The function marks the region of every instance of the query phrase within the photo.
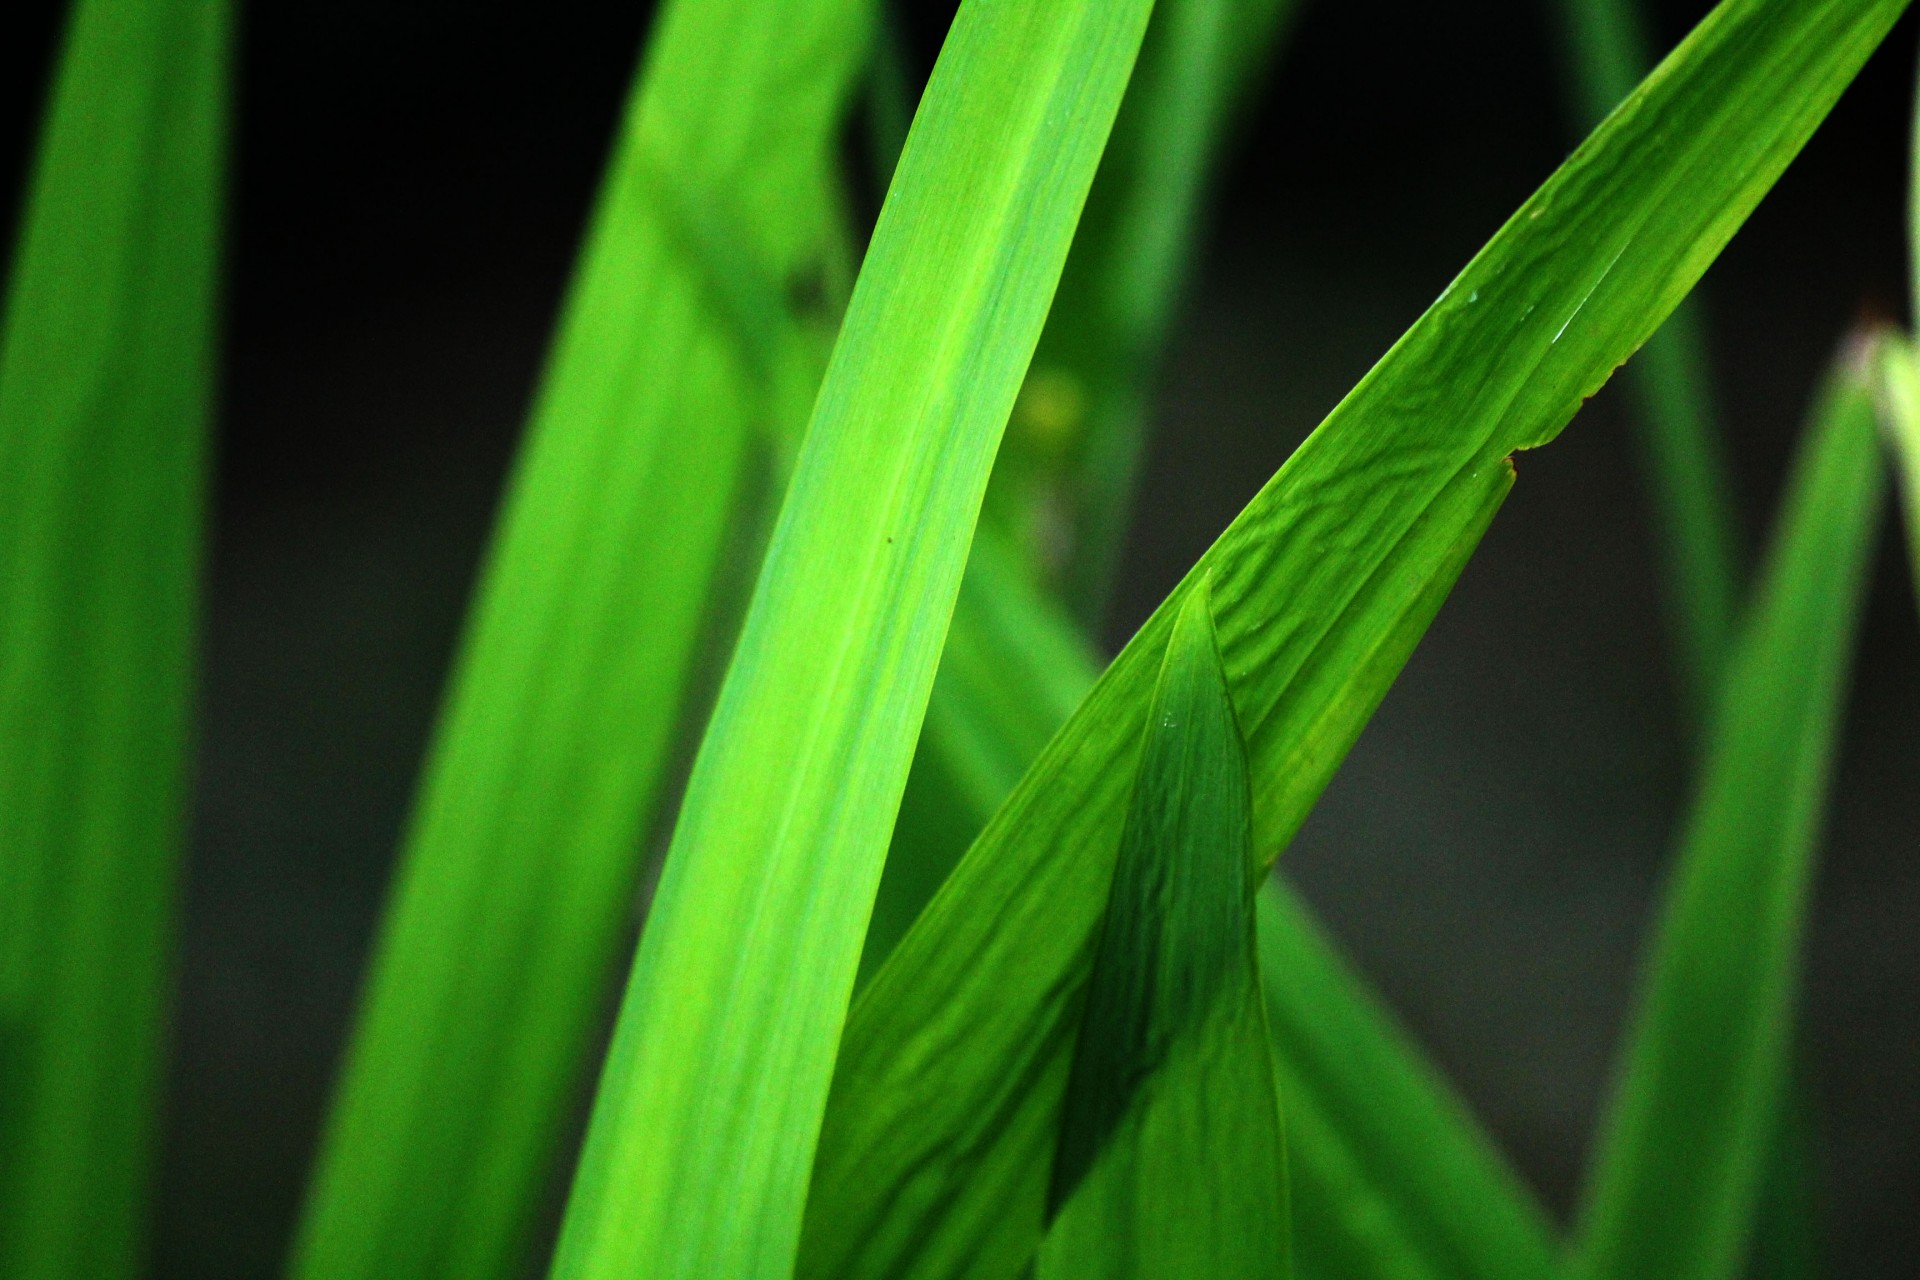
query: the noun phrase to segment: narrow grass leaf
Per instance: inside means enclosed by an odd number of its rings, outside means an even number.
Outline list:
[[[1147,0],[1028,4],[1010,0],[968,0],[959,11],[914,122],[845,319],[719,702],[701,746],[619,1018],[554,1263],[558,1277],[777,1277],[791,1272],[817,1130],[877,881],[996,446],[1035,343],[1149,13]]]
[[[1691,298],[1681,303],[1626,367],[1627,383],[1637,402],[1635,417],[1644,479],[1652,499],[1662,565],[1662,581],[1683,703],[1696,733],[1705,722],[1732,645],[1742,589],[1738,531],[1722,437],[1715,421],[1709,366],[1699,303]],[[1653,62],[1637,0],[1560,0],[1576,112],[1583,129],[1596,127],[1629,94]]]
[[[1263,1280],[1289,1275],[1289,1204],[1280,1105],[1262,1003],[1254,935],[1254,868],[1246,755],[1214,640],[1204,580],[1190,591],[1173,628],[1146,721],[1142,752],[1069,1073],[1049,1190],[1051,1228],[1036,1262],[1039,1280],[1174,1280],[1179,1277]]]
[[[867,32],[863,0],[801,0],[770,6],[736,0],[676,0],[663,7],[629,102],[507,496],[423,777],[382,934],[295,1246],[291,1274],[311,1280],[519,1275],[528,1231],[572,1115],[621,941],[630,931],[642,855],[708,620],[716,610],[716,569],[747,505],[755,451],[785,452],[801,432],[836,320],[836,140]]]
[[[1800,940],[1842,705],[1885,481],[1875,431],[1867,342],[1856,339],[1845,349],[1816,406],[1753,607],[1736,649],[1711,733],[1703,780],[1681,842],[1581,1217],[1573,1273],[1583,1280],[1659,1276],[1674,1280],[1721,1280],[1738,1275],[1746,1257],[1768,1142],[1785,1098]]]
[[[82,0],[71,13],[33,170],[0,325],[0,1274],[13,1279],[132,1276],[141,1263],[172,960],[172,929],[183,834],[206,450],[214,387],[217,271],[228,89],[228,6],[221,0]]]
[[[1547,442],[1679,301],[1806,139],[1903,8],[1899,0],[1727,0],[1526,204],[1288,462],[1189,575],[1211,574],[1220,642],[1253,763],[1255,849],[1270,862],[1293,834],[1421,634],[1511,483],[1511,453]],[[1171,617],[1164,605],[1132,641],[1029,773],[862,996],[848,1024],[814,1175],[801,1267],[806,1277],[1010,1274],[1032,1252],[1077,1006],[1111,872],[1137,747],[1129,732],[1146,704]]]

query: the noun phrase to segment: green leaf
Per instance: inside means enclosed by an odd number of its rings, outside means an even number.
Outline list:
[[[1211,574],[1221,647],[1252,758],[1255,848],[1270,861],[1296,830],[1428,622],[1511,483],[1510,453],[1548,442],[1687,291],[1808,136],[1902,9],[1901,0],[1727,0],[1536,194],[1298,451],[1190,574]],[[814,1173],[801,1265],[804,1277],[1012,1274],[1030,1256],[1040,1229],[1045,1176],[1077,1006],[1112,868],[1137,745],[1128,732],[1144,709],[1171,617],[1164,605],[1123,652],[1033,768],[863,995],[849,1020]]]
[[[1573,1272],[1585,1280],[1654,1276],[1680,1280],[1717,1280],[1738,1275],[1745,1260],[1769,1141],[1785,1098],[1799,952],[1809,886],[1884,484],[1870,391],[1868,344],[1855,339],[1844,352],[1815,409],[1758,593],[1735,652],[1711,732],[1704,774],[1668,888],[1581,1219]]]
[[[1625,380],[1637,403],[1635,417],[1644,480],[1653,501],[1665,599],[1684,706],[1696,733],[1708,717],[1734,637],[1742,590],[1739,539],[1723,440],[1715,421],[1704,331],[1698,301],[1691,298],[1680,304],[1628,365]],[[1628,95],[1653,61],[1635,0],[1560,0],[1578,115],[1583,129],[1597,125]]]
[[[868,915],[995,448],[1038,334],[1147,18],[1149,2],[969,0],[960,9],[917,115],[857,284],[718,705],[702,742],[620,1015],[554,1264],[559,1277],[786,1276],[792,1267],[815,1139]]]
[[[1049,1190],[1050,1231],[1037,1258],[1040,1278],[1282,1277],[1290,1273],[1286,1155],[1254,942],[1254,869],[1246,756],[1215,645],[1204,580],[1189,592],[1169,639],[1145,726],[1144,743],[1068,1078]]]
[[[204,464],[216,362],[216,279],[225,162],[229,11],[223,0],[81,0],[71,15],[48,107],[0,323],[0,1273],[12,1279],[131,1276],[141,1263],[171,971],[174,904],[183,837],[194,639],[203,520]]]
[[[632,915],[647,829],[653,822],[709,621],[721,609],[715,580],[730,536],[744,521],[756,451],[786,452],[803,427],[836,318],[836,140],[867,31],[864,0],[803,0],[771,7],[742,0],[677,0],[663,8],[632,94],[514,474],[417,796],[400,868],[295,1246],[292,1274],[317,1280],[516,1276],[581,1086]]]

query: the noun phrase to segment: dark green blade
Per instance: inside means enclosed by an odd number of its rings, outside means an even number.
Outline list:
[[[1050,1230],[1036,1262],[1039,1280],[1173,1280],[1178,1277],[1261,1280],[1289,1275],[1289,1222],[1285,1149],[1272,1056],[1262,1011],[1253,911],[1254,869],[1246,756],[1215,643],[1204,581],[1190,591],[1172,630],[1145,725],[1144,741],[1065,1092],[1049,1192]]]
[[[1510,453],[1547,442],[1688,290],[1827,111],[1903,7],[1898,0],[1727,0],[1536,194],[1301,448],[1191,573],[1213,575],[1216,622],[1253,764],[1255,849],[1271,860],[1295,831],[1443,598],[1511,482]],[[1144,708],[1171,616],[1163,605],[1054,740],[860,999],[849,1022],[815,1169],[801,1267],[806,1277],[992,1274],[998,1260],[1024,1258],[1039,1230],[1047,1163],[1080,989],[1111,868],[1137,745],[1127,733]]]
[[[657,807],[730,530],[746,520],[754,453],[784,453],[802,429],[837,317],[836,136],[866,34],[864,0],[800,0],[771,7],[734,0],[675,0],[661,9],[593,216],[423,776],[392,898],[298,1234],[291,1273],[311,1280],[516,1276],[577,1099],[621,942],[631,925],[645,834]]]
[[[1801,935],[1852,652],[1885,487],[1871,395],[1869,343],[1857,339],[1848,345],[1816,406],[1757,595],[1739,641],[1710,734],[1703,780],[1680,847],[1582,1213],[1573,1271],[1584,1280],[1655,1276],[1679,1280],[1726,1280],[1742,1273],[1767,1150],[1785,1096]]]
[[[917,113],[844,321],[725,683],[696,760],[623,1003],[554,1262],[556,1277],[786,1277],[792,1269],[813,1151],[868,916],[995,449],[1030,358],[1149,13],[1150,0],[965,0]]]
[[[12,1279],[132,1276],[140,1265],[172,963],[173,916],[183,832],[206,451],[216,362],[216,286],[225,163],[229,9],[223,0],[81,0],[71,15],[31,180],[0,327],[0,1274]]]

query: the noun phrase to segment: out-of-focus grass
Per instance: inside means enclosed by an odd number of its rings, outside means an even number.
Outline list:
[[[1745,1264],[1770,1143],[1787,1096],[1800,942],[1851,657],[1885,487],[1870,388],[1870,343],[1849,342],[1814,412],[1769,558],[1711,725],[1703,775],[1666,896],[1575,1245],[1575,1274],[1585,1280],[1662,1276],[1682,1280],[1732,1280]]]
[[[173,919],[183,835],[206,450],[215,376],[216,276],[225,169],[229,9],[223,0],[84,0],[72,10],[41,136],[0,323],[0,1274],[12,1280],[133,1276],[141,1266],[165,1024],[173,971]]]

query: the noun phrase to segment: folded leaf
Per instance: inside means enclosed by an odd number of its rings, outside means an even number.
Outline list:
[[[1415,1044],[1400,1030],[1284,883],[1275,879],[1260,894],[1259,951],[1268,1018],[1286,1105],[1296,1255],[1302,1273],[1323,1277],[1457,1277],[1461,1280],[1523,1280],[1549,1272],[1557,1247],[1545,1215]],[[963,839],[983,823],[1094,681],[1097,667],[1070,619],[1009,563],[1010,555],[984,527],[977,536],[913,770],[924,776],[909,787],[896,839]]]
[[[617,1024],[554,1264],[558,1277],[786,1277],[792,1268],[814,1144],[867,919],[994,452],[1032,350],[1148,16],[1149,0],[969,0],[960,8],[911,130],[845,318],[719,701],[702,742]]]
[[[1869,380],[1869,345],[1857,339],[1846,348],[1815,409],[1756,597],[1740,638],[1710,733],[1704,773],[1668,890],[1581,1217],[1573,1273],[1584,1280],[1659,1276],[1674,1280],[1726,1280],[1742,1273],[1768,1147],[1785,1094],[1801,936],[1842,706],[1884,488]]]
[[[1547,442],[1679,301],[1806,138],[1899,13],[1901,0],[1727,0],[1517,214],[1289,461],[1188,576],[1212,574],[1216,626],[1252,760],[1255,848],[1270,861],[1296,830],[1426,625],[1511,483],[1510,453]],[[1109,879],[1137,748],[1128,731],[1144,709],[1171,617],[1164,605],[1133,640],[1032,769],[865,992],[849,1021],[815,1169],[800,1272],[808,1277],[1010,1274],[1033,1249],[1077,1004]]]
[[[171,974],[174,905],[183,837],[206,452],[215,373],[216,301],[228,85],[229,7],[221,0],[81,0],[69,18],[0,319],[0,1274],[12,1279],[132,1276],[140,1265]]]
[[[1049,1190],[1050,1230],[1037,1260],[1039,1280],[1282,1277],[1288,1274],[1289,1205],[1280,1107],[1260,993],[1253,913],[1254,872],[1246,757],[1215,644],[1204,581],[1191,590],[1172,629],[1146,722],[1144,743],[1068,1078]]]

